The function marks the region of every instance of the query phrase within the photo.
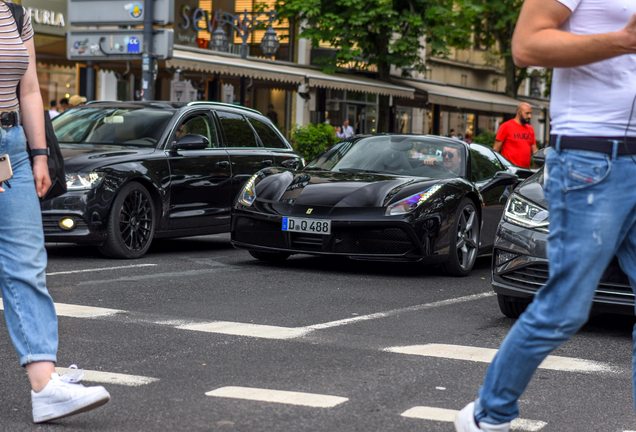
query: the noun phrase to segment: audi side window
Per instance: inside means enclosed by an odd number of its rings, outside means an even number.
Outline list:
[[[252,128],[245,118],[241,115],[227,112],[217,111],[217,114],[226,138],[228,147],[259,147]]]
[[[247,118],[256,131],[262,142],[265,147],[270,148],[282,148],[286,149],[288,148],[285,142],[283,142],[277,133],[273,130],[271,126],[266,123],[256,119],[249,117]]]
[[[177,140],[187,134],[195,134],[203,136],[208,139],[209,143],[210,143],[207,148],[217,148],[218,146],[214,124],[209,116],[199,116],[188,119],[177,128],[176,138]]]

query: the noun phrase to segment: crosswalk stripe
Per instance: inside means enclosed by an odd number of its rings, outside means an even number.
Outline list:
[[[256,337],[270,339],[288,339],[300,337],[310,331],[301,327],[297,328],[272,326],[241,323],[217,321],[217,322],[193,324],[184,324],[176,326],[177,329],[189,330],[240,336]]]
[[[115,384],[129,386],[139,386],[148,384],[159,381],[158,378],[116,373],[88,370],[83,370],[84,374],[82,381],[110,384]],[[60,375],[66,374],[68,368],[56,367],[56,372]]]
[[[87,306],[58,303],[54,303],[57,315],[62,316],[80,318],[92,318],[108,316],[123,312],[121,310],[102,308]],[[0,299],[0,310],[4,310],[4,307],[2,299]]]
[[[295,405],[323,408],[330,408],[348,401],[348,398],[335,396],[309,393],[244,387],[228,386],[204,393],[208,396],[248,400],[266,402]]]
[[[390,352],[405,354],[461,360],[487,363],[491,363],[498,350],[492,349],[466,346],[439,344],[420,345],[384,348],[384,350]],[[617,369],[609,364],[600,362],[575,358],[555,356],[548,356],[541,364],[538,368],[561,371],[592,373],[592,372],[611,373],[617,373]]]
[[[74,274],[81,273],[102,271],[113,270],[125,269],[130,268],[135,268],[153,266],[157,266],[157,264],[153,264],[147,263],[149,264],[143,264],[129,265],[113,267],[99,268],[78,270],[66,271],[54,272],[50,273],[46,273],[46,276],[52,276],[68,274]]]
[[[458,412],[459,411],[434,407],[420,406],[416,406],[402,413],[401,416],[411,418],[443,422],[453,422]],[[547,425],[547,423],[542,421],[523,419],[517,419],[511,421],[511,429],[532,432],[537,432]]]

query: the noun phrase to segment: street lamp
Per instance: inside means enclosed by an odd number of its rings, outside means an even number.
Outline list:
[[[264,54],[269,57],[276,53],[280,45],[277,35],[273,28],[273,24],[276,20],[277,16],[275,9],[268,12],[250,13],[245,9],[242,17],[218,10],[215,14],[215,20],[217,27],[211,38],[212,49],[222,51],[227,51],[228,43],[228,38],[222,27],[226,24],[236,31],[241,40],[241,58],[246,60],[248,52],[248,41],[253,31],[260,26],[264,24],[269,24],[269,27],[264,36],[261,45]],[[240,101],[241,105],[245,106],[245,100],[246,86],[245,77],[241,76]]]

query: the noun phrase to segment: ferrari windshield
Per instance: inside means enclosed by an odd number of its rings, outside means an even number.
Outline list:
[[[169,110],[153,108],[91,107],[85,107],[78,109],[73,109],[56,118],[53,124],[58,141],[63,143],[120,145],[150,147],[155,147],[174,112]]]
[[[413,136],[397,135],[393,136],[378,136],[361,139],[357,141],[342,141],[321,154],[307,166],[305,170],[321,170],[341,172],[366,172],[437,178],[443,178],[465,175],[466,150],[463,144],[441,139]]]

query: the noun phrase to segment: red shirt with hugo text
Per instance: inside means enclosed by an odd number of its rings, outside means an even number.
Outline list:
[[[532,151],[531,147],[536,144],[534,131],[531,125],[521,125],[512,119],[503,123],[499,129],[495,139],[503,143],[501,154],[515,165],[528,168],[530,167],[531,155]]]

